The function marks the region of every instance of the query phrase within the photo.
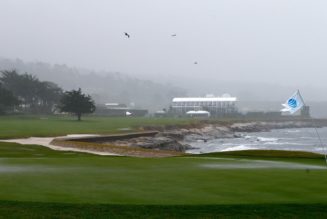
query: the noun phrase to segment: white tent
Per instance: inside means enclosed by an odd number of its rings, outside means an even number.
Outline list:
[[[210,117],[210,112],[201,110],[197,110],[199,111],[190,111],[186,112],[186,114],[192,117]]]

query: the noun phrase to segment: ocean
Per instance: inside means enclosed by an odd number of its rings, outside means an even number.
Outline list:
[[[307,128],[285,129],[275,129],[268,132],[261,132],[241,133],[237,133],[242,137],[236,138],[221,138],[217,139],[209,140],[205,142],[201,140],[194,142],[188,142],[191,146],[195,148],[187,151],[187,153],[192,153],[196,154],[214,152],[230,151],[245,150],[253,150],[257,149],[262,150],[281,150],[304,151],[326,154],[327,132],[327,128],[325,127],[323,128],[318,128],[317,130],[322,140],[323,146],[320,143],[318,137],[314,128]]]

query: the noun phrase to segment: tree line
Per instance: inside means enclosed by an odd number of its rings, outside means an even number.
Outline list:
[[[66,65],[51,64],[42,62],[25,62],[19,59],[13,60],[0,58],[0,69],[15,69],[19,72],[25,72],[32,73],[41,80],[54,82],[65,90],[77,89],[75,87],[81,87],[83,91],[91,95],[92,97],[98,104],[103,105],[109,101],[112,102],[124,103],[140,109],[147,109],[151,111],[155,111],[169,105],[174,97],[187,96],[187,91],[183,88],[177,87],[173,85],[161,82],[155,82],[150,80],[146,80],[122,73],[106,71],[98,71],[87,69],[74,68]],[[159,76],[158,81],[161,80]]]
[[[82,113],[90,113],[94,112],[95,108],[94,102],[90,96],[82,93],[81,89],[64,92],[57,84],[47,81],[41,81],[36,77],[28,73],[20,74],[15,70],[2,70],[0,77],[0,114],[9,113],[47,114],[52,114],[56,112],[66,112],[74,114],[77,116],[78,120],[80,120]]]

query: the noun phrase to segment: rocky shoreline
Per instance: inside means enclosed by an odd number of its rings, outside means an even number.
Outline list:
[[[205,124],[193,125],[189,127],[151,127],[151,131],[158,131],[157,135],[151,136],[139,137],[127,139],[123,139],[103,142],[105,144],[109,144],[126,147],[135,147],[148,149],[161,150],[184,152],[192,148],[188,143],[201,140],[205,142],[209,140],[221,138],[234,138],[241,137],[240,133],[247,132],[256,132],[269,131],[273,129],[300,128],[311,127],[315,125],[310,121],[278,121],[276,122],[245,122],[226,124]]]

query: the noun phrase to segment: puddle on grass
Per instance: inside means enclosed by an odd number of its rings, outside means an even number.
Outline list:
[[[45,170],[45,169],[41,167],[34,167],[28,166],[30,167],[20,166],[8,166],[4,165],[6,166],[1,165],[0,168],[0,173],[5,173],[22,172],[39,172],[42,168],[44,172]]]
[[[226,169],[304,169],[302,170],[313,169],[326,170],[327,168],[326,166],[313,165],[305,164],[293,163],[277,161],[252,160],[247,160],[241,159],[243,160],[238,160],[233,162],[227,163],[214,163],[200,164],[200,166],[205,168]]]
[[[37,165],[26,165],[28,166],[16,165],[0,164],[0,174],[3,173],[23,173],[21,172],[28,173],[34,173],[38,172],[38,173],[42,172],[47,173],[64,172],[74,171],[80,168],[72,167],[74,168],[60,167],[56,167]]]

